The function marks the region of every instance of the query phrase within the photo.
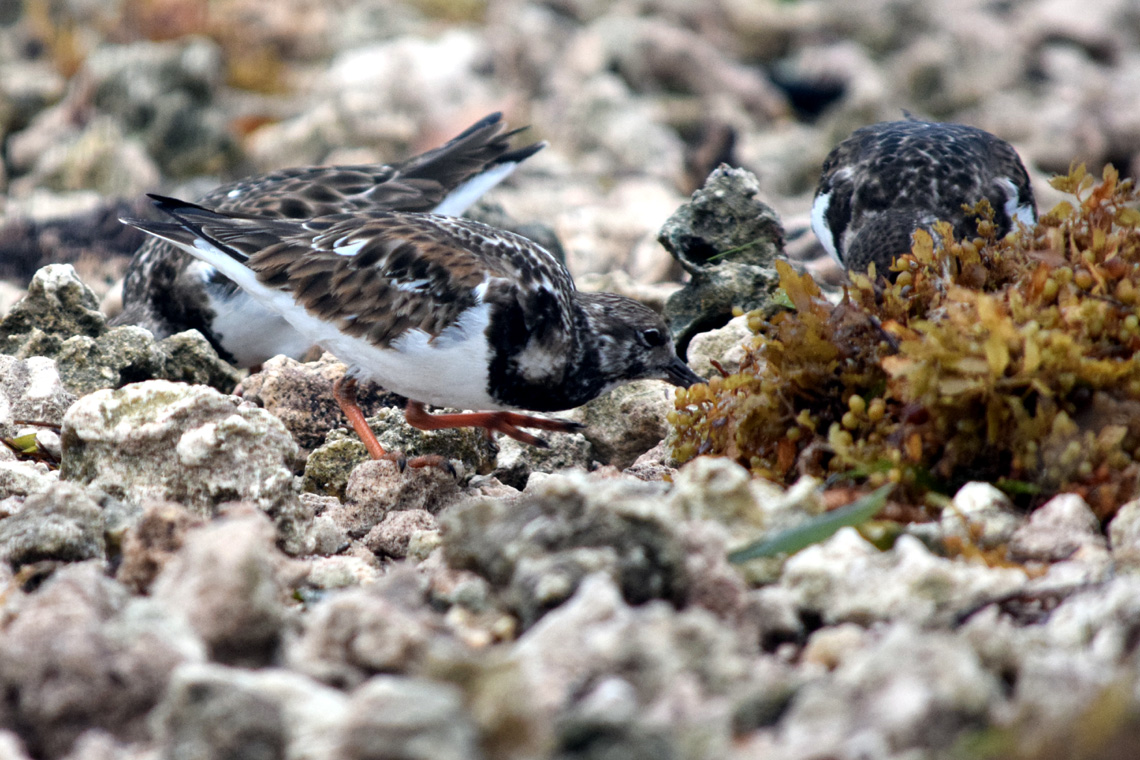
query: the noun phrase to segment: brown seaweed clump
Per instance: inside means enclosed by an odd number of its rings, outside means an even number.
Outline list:
[[[984,201],[972,210],[979,218],[979,238],[955,242],[949,224],[936,225],[935,236],[917,231],[912,251],[895,261],[893,285],[854,273],[839,305],[828,304],[811,278],[781,265],[781,286],[792,308],[765,319],[758,311],[748,315],[754,337],[741,371],[676,393],[676,410],[671,413],[675,457],[682,462],[701,454],[728,455],[760,476],[785,483],[804,473],[873,485],[894,480],[915,500],[930,492],[949,493],[969,480],[988,480],[1029,502],[1063,491],[1081,492],[1103,518],[1136,494],[1140,444],[1140,214],[1135,207],[1140,194],[1109,165],[1099,183],[1081,165],[1050,183],[1075,198],[1056,205],[1034,228],[1023,227],[998,239],[992,223],[992,209]]]

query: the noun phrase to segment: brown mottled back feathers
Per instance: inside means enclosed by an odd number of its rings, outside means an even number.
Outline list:
[[[507,130],[500,113],[486,116],[446,144],[401,162],[388,165],[316,166],[285,169],[223,185],[202,197],[201,204],[216,211],[270,218],[307,219],[327,215],[381,209],[424,212],[434,209],[455,188],[493,165],[521,161],[541,149],[542,142],[512,150],[509,140],[521,130]],[[199,328],[220,349],[209,328],[209,319],[198,275],[187,275],[186,268],[192,259],[167,242],[153,237],[143,244],[129,266],[123,289],[124,310],[112,324],[142,324],[160,338],[189,327]]]
[[[218,214],[187,204],[170,212],[202,236],[245,263],[265,285],[288,293],[312,315],[334,324],[349,335],[368,338],[373,344],[386,347],[410,328],[437,335],[479,301],[475,289],[486,281],[484,300],[525,299],[529,291],[544,290],[557,294],[550,308],[533,314],[534,321],[567,330],[571,320],[568,307],[574,287],[569,273],[550,254],[523,237],[465,219],[425,214],[377,211],[366,214],[324,216],[304,222],[252,218]]]

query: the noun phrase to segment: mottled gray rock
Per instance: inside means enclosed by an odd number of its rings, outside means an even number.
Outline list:
[[[154,581],[151,590],[152,597],[170,611],[183,616],[206,644],[212,660],[245,665],[270,663],[276,653],[286,619],[285,584],[278,575],[282,557],[275,550],[273,525],[258,510],[236,508],[223,517],[186,534],[181,548],[165,565]]]
[[[549,448],[535,447],[502,435],[497,441],[499,449],[491,475],[507,486],[520,490],[525,487],[529,475],[533,472],[551,473],[570,468],[588,469],[596,457],[592,445],[582,433],[554,433],[546,435]]]
[[[249,671],[212,664],[193,663],[180,666],[172,675],[167,693],[151,719],[166,757],[253,758],[282,758],[290,760],[323,760],[334,757],[335,743],[334,737],[346,719],[348,698],[340,692],[299,674],[277,669]]]
[[[64,264],[53,264],[39,270],[32,279],[25,298],[16,304],[0,322],[0,353],[16,355],[21,358],[33,356],[51,356],[58,352],[64,340],[77,335],[96,337],[105,330],[106,319],[99,310],[99,301],[88,287],[81,282],[72,266]]]
[[[687,585],[682,549],[671,527],[679,515],[665,503],[663,484],[624,480],[597,480],[572,471],[564,474],[547,476],[516,499],[476,499],[441,515],[445,552],[450,566],[480,573],[504,594],[505,603],[519,616],[524,628],[571,596],[584,576],[598,571],[611,575],[631,604],[659,598],[677,602],[684,598]]]
[[[118,581],[138,593],[147,593],[155,578],[182,547],[188,531],[202,525],[205,521],[199,516],[191,513],[180,505],[172,502],[158,502],[148,504],[135,523],[128,528],[121,542],[121,560],[115,576]]]
[[[64,454],[60,478],[99,488],[112,497],[137,505],[153,500],[176,501],[199,515],[210,516],[225,501],[251,501],[284,523],[282,533],[288,533],[290,512],[298,509],[289,467],[297,447],[280,422],[264,411],[240,404],[240,400],[204,386],[189,386],[156,380],[90,394],[72,406],[65,418],[62,431]]]
[[[367,420],[385,451],[402,453],[407,458],[423,455],[439,455],[459,465],[460,476],[471,472],[484,473],[491,470],[494,460],[494,448],[487,440],[480,429],[463,428],[421,431],[408,424],[401,409],[381,408]],[[302,490],[344,499],[350,474],[357,465],[368,459],[367,451],[354,433],[334,430],[328,434],[326,443],[316,449],[306,462]]]
[[[14,420],[29,420],[54,425],[60,424],[64,413],[75,400],[75,395],[65,389],[58,373],[56,363],[47,357],[30,357],[22,360],[11,356],[0,354],[0,434],[9,437],[19,434]]]
[[[120,387],[125,384],[158,378],[208,384],[229,393],[240,377],[238,371],[220,359],[205,339],[196,332],[180,333],[158,343],[146,330],[131,325],[108,329],[94,294],[78,277],[70,265],[53,265],[38,270],[24,300],[20,301],[0,323],[0,353],[12,354],[32,362],[27,371],[15,369],[15,389],[35,378],[39,386],[28,391],[47,397],[39,401],[45,413],[62,402],[63,394],[84,395],[99,389]],[[57,373],[62,393],[49,390],[52,372]],[[42,357],[55,358],[54,370],[48,370]]]
[[[8,562],[14,567],[43,560],[77,561],[89,559],[103,559],[106,547],[102,509],[80,487],[70,483],[53,483],[46,490],[27,496],[19,512],[11,516],[0,518],[0,560]]]
[[[304,621],[302,635],[288,642],[284,656],[291,667],[323,682],[340,687],[354,688],[376,672],[405,673],[418,667],[433,641],[442,632],[442,619],[429,607],[426,580],[422,575],[408,571],[396,571],[380,578],[373,584],[332,594],[316,605]]]
[[[164,360],[161,372],[153,378],[210,386],[224,393],[231,393],[240,380],[241,372],[219,357],[212,345],[195,329],[169,336],[158,342],[158,349]]]
[[[81,77],[90,89],[95,108],[114,117],[129,133],[137,135],[166,174],[177,176],[216,173],[232,164],[238,156],[238,149],[227,126],[225,113],[212,106],[224,75],[221,52],[216,44],[199,36],[188,41],[142,42],[122,46],[102,45],[86,58]]]
[[[1009,548],[1010,556],[1017,561],[1034,560],[1053,562],[1076,559],[1086,562],[1095,559],[1101,562],[1107,561],[1106,540],[1101,532],[1098,519],[1086,502],[1078,494],[1059,494],[1032,512],[1025,524],[1016,530],[1011,539]]]
[[[384,675],[373,677],[352,693],[336,756],[345,760],[372,760],[380,758],[399,758],[403,760],[479,760],[485,756],[481,750],[475,725],[465,708],[462,693],[456,686],[415,678]]]
[[[380,556],[401,559],[407,557],[409,543],[417,532],[437,530],[437,521],[429,511],[418,509],[408,509],[390,512],[362,538],[362,542],[368,549]]]
[[[130,599],[123,586],[105,577],[101,563],[84,563],[61,568],[36,594],[22,599],[5,599],[5,617],[10,621],[0,635],[0,688],[11,697],[0,704],[0,725],[16,726],[31,755],[54,759],[65,755],[78,735],[91,726],[104,729],[125,740],[138,741],[147,737],[146,715],[161,697],[172,669],[181,662],[203,659],[201,643],[182,625],[161,613],[149,599]]]
[[[783,250],[783,229],[774,211],[757,197],[760,190],[756,177],[744,170],[722,166],[711,174],[703,187],[664,224],[658,239],[691,276],[690,282],[666,301],[665,316],[682,357],[693,335],[722,326],[732,318],[734,308],[750,311],[764,306],[779,285],[774,263]]]
[[[420,510],[435,514],[460,498],[461,492],[455,476],[439,467],[407,468],[401,473],[394,462],[386,460],[367,460],[354,468],[347,484],[345,501],[342,505],[332,507],[328,512],[331,519],[352,538],[362,537],[383,521],[388,514],[399,510]]]
[[[611,464],[619,469],[627,468],[640,456],[661,442],[668,431],[666,416],[673,408],[673,386],[657,381],[647,380],[626,384],[605,394],[574,411],[572,416],[586,425],[581,434],[592,444],[596,458],[604,464]]]
[[[1134,500],[1120,506],[1108,527],[1108,535],[1113,558],[1118,567],[1132,571],[1140,570],[1140,500]]]
[[[863,648],[845,653],[833,676],[801,687],[776,731],[772,756],[782,758],[814,756],[851,757],[855,756],[900,757],[902,751],[915,748],[947,746],[955,736],[988,717],[989,710],[999,703],[1003,691],[999,679],[982,665],[975,651],[958,637],[909,625],[894,625],[868,640]]]
[[[649,748],[664,751],[675,742],[698,742],[707,757],[727,757],[731,733],[731,712],[725,695],[743,685],[748,673],[740,641],[713,616],[702,609],[677,612],[667,603],[657,601],[631,608],[608,577],[596,573],[584,579],[577,592],[564,605],[552,611],[520,637],[512,652],[528,684],[527,700],[540,715],[562,715],[558,729],[561,742],[601,747],[613,742],[616,757],[645,757]]]
[[[747,315],[733,318],[722,327],[698,333],[690,341],[686,354],[688,363],[697,374],[708,379],[721,374],[711,362],[716,361],[729,375],[738,372],[747,353],[746,346],[755,336],[749,328]]]
[[[65,339],[55,357],[63,380],[68,389],[80,397],[104,388],[117,388],[127,383],[161,376],[165,359],[150,333],[140,327],[124,326],[113,328],[97,337],[75,336]]]
[[[1017,530],[1024,523],[1024,518],[1016,512],[1008,498],[1000,491],[989,483],[971,482],[959,489],[949,506],[943,509],[939,524],[943,538],[951,537],[985,549],[995,548],[1009,542]]]
[[[349,543],[347,532],[333,519],[332,512],[342,504],[337,498],[302,492],[299,496],[301,508],[306,515],[312,515],[311,519],[304,519],[300,524],[306,526],[305,532],[298,536],[297,544],[301,551],[289,551],[293,554],[310,554],[321,555],[334,554],[344,549]]]
[[[808,547],[787,560],[779,583],[794,595],[799,608],[821,616],[825,623],[854,622],[865,625],[880,620],[903,621],[925,625],[946,624],[981,604],[1019,591],[1026,587],[1028,578],[1022,570],[1011,568],[991,568],[947,559],[934,555],[916,537],[901,535],[890,551],[881,552],[850,528],[844,528],[826,542]]]
[[[98,337],[78,336],[65,340],[55,357],[67,388],[78,395],[84,395],[104,388],[119,388],[126,384],[156,378],[211,386],[227,393],[236,385],[240,376],[239,371],[221,359],[213,348],[196,330],[180,333],[157,342],[149,332],[137,326],[121,326],[112,328]]]
[[[344,375],[346,366],[330,354],[324,354],[318,361],[303,363],[285,356],[274,357],[262,365],[261,371],[244,378],[235,393],[265,409],[281,420],[305,453],[322,445],[331,430],[346,426],[347,422],[332,394],[333,383]],[[402,405],[400,399],[369,383],[358,388],[357,401],[366,415],[374,415],[383,408]]]
[[[623,474],[648,482],[671,482],[676,472],[676,463],[672,456],[672,448],[667,441],[663,441],[637,458],[630,466],[623,470]]]
[[[771,522],[769,512],[788,508],[775,502],[786,500],[784,492],[774,486],[753,478],[745,468],[730,459],[719,457],[699,457],[681,467],[674,481],[674,487],[669,497],[673,505],[688,518],[715,520],[729,526],[741,523],[754,529],[766,527]],[[810,505],[818,511],[822,511],[822,505]]]
[[[24,497],[47,490],[52,483],[57,482],[57,478],[54,473],[49,470],[46,464],[21,461],[6,461],[0,455],[0,499],[5,499],[12,496],[17,497]]]
[[[378,561],[375,557],[368,559],[352,555],[325,556],[310,557],[302,561],[307,570],[304,581],[305,590],[325,591],[360,586],[375,583],[381,575]]]

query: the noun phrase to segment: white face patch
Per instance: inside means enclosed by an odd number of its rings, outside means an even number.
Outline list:
[[[553,350],[537,341],[531,340],[523,351],[517,355],[517,368],[520,375],[529,382],[536,383],[552,383],[556,382],[554,375],[555,369],[564,367],[566,359],[565,354],[558,350]]]
[[[819,194],[813,203],[811,214],[811,227],[827,252],[842,265],[843,261],[838,252],[836,242],[831,230],[828,225],[826,217],[831,197],[831,192]]]

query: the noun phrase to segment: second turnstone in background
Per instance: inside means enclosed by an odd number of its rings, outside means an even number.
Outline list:
[[[990,202],[999,234],[1008,233],[1015,221],[1033,224],[1038,218],[1029,175],[1011,144],[983,130],[971,126],[909,119],[875,124],[860,128],[831,151],[824,163],[812,210],[812,227],[827,251],[849,271],[866,271],[873,262],[878,275],[887,276],[893,259],[911,249],[911,233],[941,220],[951,223],[958,238],[976,235],[975,220],[963,211],[963,205],[972,206],[984,198]]]
[[[296,221],[230,215],[174,199],[151,196],[173,222],[124,221],[165,240],[216,268],[265,308],[287,321],[303,339],[319,345],[350,365],[345,377],[333,387],[338,402],[375,459],[389,456],[375,439],[355,402],[355,380],[368,378],[409,399],[405,414],[409,423],[418,428],[481,427],[536,445],[544,442],[519,429],[576,430],[575,423],[520,414],[513,410],[560,411],[581,405],[614,387],[637,379],[660,379],[685,388],[702,380],[676,354],[665,323],[655,311],[631,299],[613,294],[578,292],[567,269],[543,248],[524,237],[462,218],[390,211],[367,211]],[[424,404],[490,411],[461,414],[428,414]]]
[[[286,169],[220,186],[199,201],[216,211],[276,218],[299,219],[370,209],[380,209],[460,215],[485,192],[506,177],[521,162],[545,146],[543,142],[512,150],[510,138],[521,130],[507,131],[500,113],[493,112],[442,146],[393,165],[312,166]],[[277,314],[266,309],[211,264],[195,259],[165,240],[151,237],[132,258],[123,285],[123,310],[110,324],[133,324],[147,328],[159,339],[187,329],[199,329],[223,358],[240,367],[251,367],[281,353],[298,359],[314,344]]]

